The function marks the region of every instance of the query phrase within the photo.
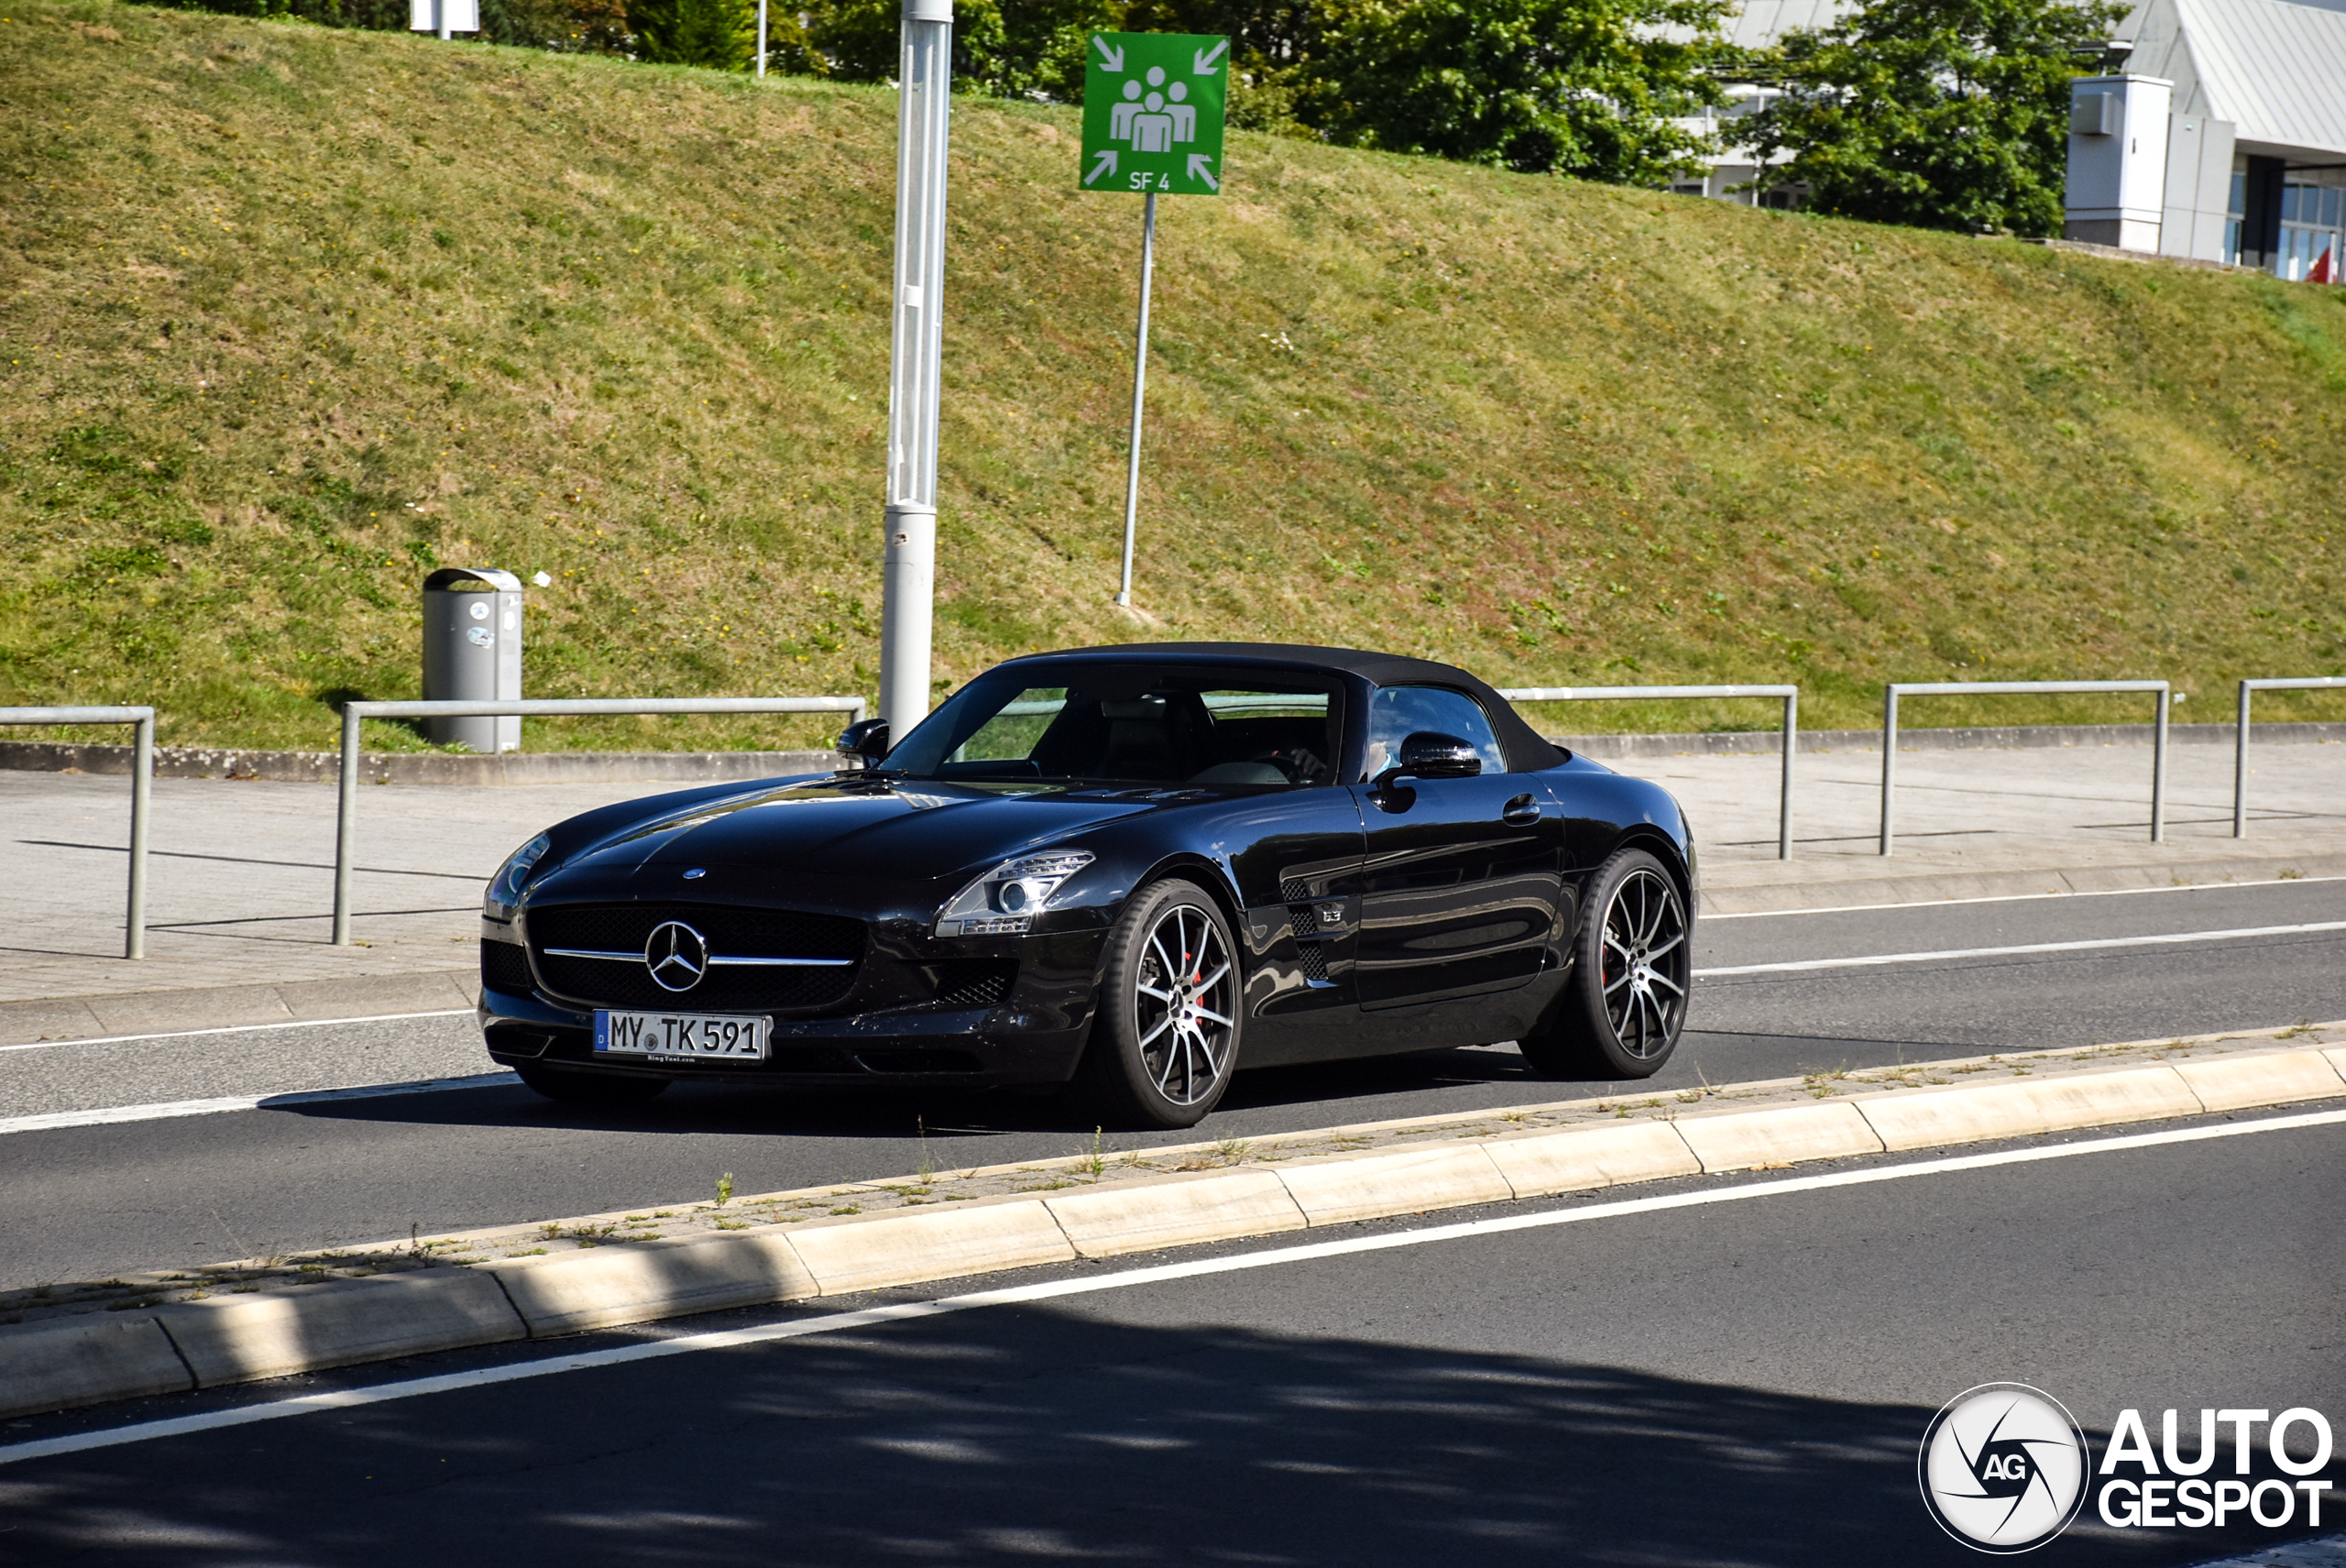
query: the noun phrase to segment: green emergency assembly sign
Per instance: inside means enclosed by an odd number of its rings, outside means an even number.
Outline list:
[[[1221,189],[1229,38],[1217,35],[1093,34],[1088,52],[1080,185],[1083,190],[1215,195]]]

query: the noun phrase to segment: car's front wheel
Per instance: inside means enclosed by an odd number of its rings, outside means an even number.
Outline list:
[[[1192,1127],[1213,1108],[1227,1088],[1240,1045],[1242,978],[1227,921],[1207,892],[1189,882],[1172,878],[1146,888],[1134,897],[1109,935],[1096,1025],[1080,1069],[1081,1085],[1099,1114],[1121,1125],[1157,1129]]]
[[[613,1106],[641,1104],[650,1101],[664,1091],[669,1081],[663,1079],[570,1070],[540,1063],[514,1063],[514,1069],[524,1084],[544,1097],[561,1103]]]
[[[1678,883],[1652,854],[1627,848],[1608,858],[1589,883],[1588,916],[1576,943],[1574,972],[1551,1025],[1540,1035],[1518,1041],[1522,1056],[1543,1077],[1558,1079],[1641,1079],[1655,1074],[1675,1048],[1683,1024],[1692,983],[1690,921]]]

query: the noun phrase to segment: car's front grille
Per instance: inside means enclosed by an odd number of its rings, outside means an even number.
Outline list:
[[[828,1006],[844,998],[854,986],[866,944],[865,924],[852,918],[748,907],[667,903],[553,905],[530,910],[524,918],[532,959],[546,988],[558,995],[606,1007],[733,1011],[795,1011]],[[654,981],[641,957],[654,929],[674,920],[699,933],[712,957],[836,960],[801,965],[709,965],[698,982],[681,992]],[[626,959],[583,958],[548,952],[550,948],[628,954]]]
[[[512,995],[527,996],[532,992],[532,981],[526,949],[518,944],[484,938],[480,942],[481,981],[487,989]]]

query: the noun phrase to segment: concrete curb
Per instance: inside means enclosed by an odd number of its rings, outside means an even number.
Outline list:
[[[1077,1250],[1046,1205],[1035,1199],[1009,1198],[883,1214],[852,1223],[817,1222],[784,1236],[816,1279],[823,1295],[836,1295],[996,1270],[1075,1261]]]
[[[361,1279],[323,1286],[0,1328],[0,1417],[13,1417],[437,1350],[556,1335],[716,1310],[891,1288],[980,1274],[1702,1173],[1724,1172],[2346,1097],[2346,1047],[2268,1052],[1943,1089],[1884,1091],[1804,1104],[1469,1139],[1313,1157],[1254,1168],[1178,1174],[1091,1190],[1040,1192],[815,1221],[796,1230],[644,1244]]]
[[[1645,1123],[1628,1125],[1525,1134],[1493,1140],[1482,1146],[1485,1152],[1520,1200],[1609,1186],[1701,1174],[1701,1163],[1673,1124]]]
[[[167,1334],[201,1388],[396,1357],[524,1338],[523,1323],[492,1275],[452,1268],[312,1287],[291,1294],[228,1296],[157,1309],[152,1319]]]
[[[411,974],[372,975],[261,985],[203,988],[0,1003],[0,1046],[279,1024],[308,1023],[471,1009],[479,995],[477,966]]]
[[[1048,1199],[1044,1204],[1079,1255],[1102,1257],[1242,1236],[1267,1234],[1306,1228],[1309,1222],[1277,1171],[1263,1169],[1175,1176],[1165,1179]]]
[[[1524,1195],[1494,1159],[1488,1147],[1479,1143],[1463,1146],[1452,1144],[1311,1157],[1280,1165],[1276,1174],[1306,1223],[1313,1227],[1351,1223],[1430,1210],[1508,1201]]]
[[[656,1243],[483,1265],[477,1271],[499,1286],[521,1332],[532,1338],[544,1338],[663,1317],[803,1299],[820,1292],[815,1277],[783,1237],[763,1235]]]
[[[103,1401],[186,1391],[195,1387],[193,1376],[156,1319],[111,1315],[16,1327],[0,1332],[0,1412],[10,1416],[71,1408]]]
[[[1747,1113],[1716,1113],[1679,1118],[1674,1124],[1706,1174],[1786,1166],[1807,1160],[1836,1158],[1883,1152],[1883,1143],[1854,1102],[1845,1101]]]
[[[2172,1067],[2161,1067],[2079,1075],[2038,1083],[2025,1080],[1894,1096],[1895,1103],[1866,1104],[1861,1113],[1886,1149],[1893,1152],[2200,1113],[2209,1110]]]

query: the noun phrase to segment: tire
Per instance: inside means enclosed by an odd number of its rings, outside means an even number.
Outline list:
[[[1655,1074],[1672,1054],[1683,1029],[1691,987],[1691,930],[1683,894],[1667,869],[1648,851],[1627,848],[1608,858],[1591,880],[1585,918],[1575,941],[1573,974],[1544,1034],[1518,1041],[1518,1049],[1534,1070],[1550,1079],[1642,1079]]]
[[[1077,1078],[1081,1098],[1102,1123],[1124,1129],[1178,1129],[1195,1125],[1213,1109],[1226,1090],[1237,1059],[1242,1030],[1243,981],[1228,922],[1209,894],[1191,882],[1169,878],[1144,889],[1132,899],[1108,936],[1094,1029]]]
[[[618,1106],[642,1104],[657,1097],[669,1086],[666,1079],[578,1071],[536,1063],[516,1063],[513,1069],[526,1085],[545,1098],[565,1104]]]

